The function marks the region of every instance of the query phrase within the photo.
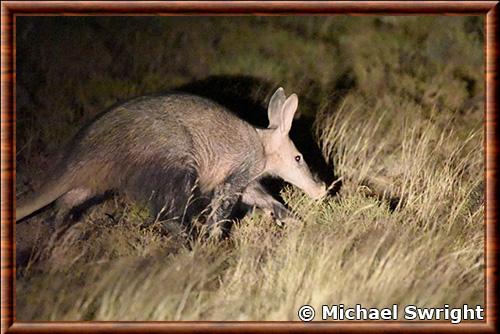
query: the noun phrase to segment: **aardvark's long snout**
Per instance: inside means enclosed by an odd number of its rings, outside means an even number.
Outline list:
[[[311,198],[316,200],[321,198],[325,196],[327,192],[327,188],[325,183],[323,182],[318,182],[308,193],[308,194]]]
[[[303,189],[307,194],[311,198],[316,200],[321,198],[325,196],[327,193],[327,187],[325,183],[319,179],[317,175],[312,175],[309,171],[309,177],[306,179],[309,181],[303,188]]]

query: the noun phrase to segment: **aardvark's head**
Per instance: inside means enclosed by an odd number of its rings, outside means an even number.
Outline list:
[[[258,130],[264,147],[266,163],[266,172],[280,177],[303,190],[313,199],[318,199],[326,194],[326,188],[325,183],[313,176],[301,153],[297,149],[289,137],[289,132],[291,128],[293,119],[298,106],[298,98],[296,94],[292,94],[287,98],[282,87],[280,88],[272,95],[268,108],[269,128],[262,130]]]

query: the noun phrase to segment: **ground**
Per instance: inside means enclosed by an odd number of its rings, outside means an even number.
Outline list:
[[[318,202],[308,199],[300,190],[287,186],[280,190],[284,201],[300,218],[300,223],[281,227],[257,210],[235,224],[227,240],[189,240],[173,228],[166,232],[156,225],[143,227],[149,213],[118,195],[90,209],[78,222],[62,232],[51,226],[52,206],[16,226],[16,320],[296,320],[300,305],[340,304],[373,307],[414,304],[422,307],[484,305],[484,46],[482,17],[363,17],[337,16],[329,17],[221,17],[201,18],[179,17],[18,17],[16,34],[17,74],[16,96],[17,198],[25,196],[40,188],[60,153],[80,127],[114,103],[136,96],[180,88],[217,99],[247,119],[259,124],[266,101],[276,87],[283,86],[287,93],[296,92],[300,98],[299,116],[294,125],[294,138],[313,168],[326,167],[338,185],[338,193]]]

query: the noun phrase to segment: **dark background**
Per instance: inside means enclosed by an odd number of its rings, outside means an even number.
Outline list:
[[[30,190],[42,181],[58,154],[79,128],[100,112],[116,103],[137,96],[156,93],[172,89],[181,89],[210,97],[222,103],[256,125],[266,126],[264,108],[272,91],[282,85],[287,93],[295,92],[300,96],[299,114],[301,121],[295,121],[293,137],[310,162],[319,169],[325,168],[320,161],[311,161],[317,155],[312,140],[310,128],[318,107],[328,102],[332,113],[344,96],[353,95],[360,103],[376,105],[377,101],[385,97],[409,100],[421,106],[438,105],[446,110],[477,111],[482,100],[483,22],[481,17],[356,17],[342,16],[320,17],[35,17],[20,17],[16,18],[16,66],[17,160],[18,194]]]

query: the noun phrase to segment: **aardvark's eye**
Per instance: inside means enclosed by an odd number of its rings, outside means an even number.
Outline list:
[[[301,161],[301,157],[302,156],[298,155],[296,156],[295,157],[295,161],[300,162]]]

